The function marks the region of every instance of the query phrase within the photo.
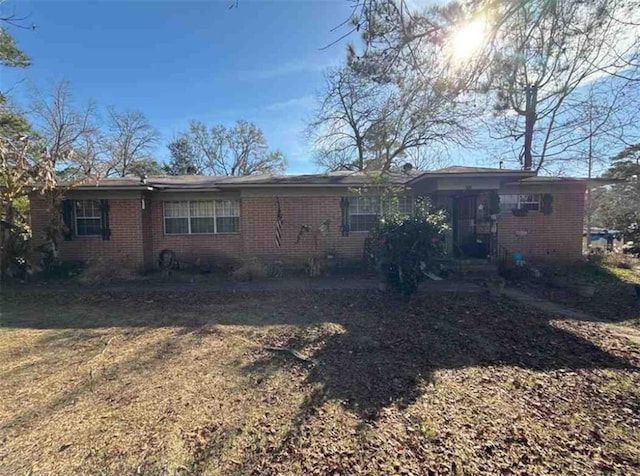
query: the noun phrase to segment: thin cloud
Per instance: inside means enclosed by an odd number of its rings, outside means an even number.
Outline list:
[[[301,60],[278,65],[270,69],[247,71],[240,71],[237,78],[242,81],[246,81],[270,79],[278,77],[293,75],[297,74],[319,72],[337,64],[336,60],[326,61],[328,60],[320,60],[316,61],[310,60]]]
[[[314,96],[310,95],[306,95],[294,98],[283,101],[273,103],[266,106],[264,108],[265,111],[279,111],[283,110],[296,108],[301,109],[309,109],[313,108],[315,101]]]

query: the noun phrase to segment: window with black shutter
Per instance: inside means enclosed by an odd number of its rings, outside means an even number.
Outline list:
[[[62,204],[62,210],[63,228],[62,233],[64,241],[71,241],[73,237],[74,231],[74,202],[71,200],[64,200]]]
[[[111,232],[109,222],[109,218],[110,206],[108,200],[102,199],[104,200],[100,200],[101,225],[101,235],[103,240],[110,240]]]
[[[349,212],[349,197],[341,197],[341,228],[342,236],[349,236],[350,231]]]
[[[109,220],[109,200],[64,200],[62,210],[64,226],[63,233],[64,239],[68,241],[74,236],[98,236],[105,240],[109,240],[111,235]]]
[[[75,222],[75,234],[78,236],[102,236],[102,225],[101,200],[74,200]]]

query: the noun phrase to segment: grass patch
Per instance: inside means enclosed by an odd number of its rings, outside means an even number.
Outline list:
[[[479,295],[435,295],[404,302],[372,291],[261,293],[73,292],[3,293],[0,333],[0,465],[6,473],[59,474],[477,474],[516,473],[630,474],[640,472],[640,345],[603,323],[552,320],[545,314]],[[316,365],[280,352],[266,351],[263,346],[287,347],[313,359]]]

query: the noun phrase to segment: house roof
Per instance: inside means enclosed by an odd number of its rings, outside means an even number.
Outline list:
[[[521,169],[501,169],[481,167],[455,166],[448,167],[425,172],[423,173],[428,175],[439,174],[488,174],[510,174],[514,173],[523,174],[536,174],[532,171],[525,171]]]
[[[368,173],[353,171],[339,171],[322,174],[229,176],[184,175],[180,176],[155,176],[142,180],[138,177],[106,178],[98,180],[88,180],[83,183],[72,185],[75,190],[136,190],[140,191],[165,190],[179,191],[200,190],[215,191],[241,188],[264,187],[354,187],[386,185],[402,185],[411,186],[423,180],[453,177],[497,177],[513,181],[508,183],[545,184],[554,184],[583,182],[587,179],[563,177],[536,176],[536,172],[516,169],[501,169],[481,167],[453,166],[430,171],[389,172],[381,178]],[[590,179],[589,182],[598,183],[598,179]],[[616,180],[607,180],[606,183],[612,183]],[[64,187],[71,184],[59,184]]]
[[[531,185],[538,184],[542,185],[547,184],[559,185],[564,184],[587,184],[593,186],[602,186],[624,181],[619,179],[599,178],[594,178],[566,177],[544,176],[535,176],[533,177],[525,178],[513,183],[508,184],[506,185],[523,184]]]
[[[536,176],[536,172],[531,170],[491,168],[481,167],[453,166],[444,168],[431,171],[426,171],[418,175],[406,182],[406,186],[414,186],[420,184],[437,183],[437,179],[448,179],[452,177],[458,177],[467,179],[472,178],[493,179],[497,178],[501,181],[513,179],[514,181]]]
[[[144,181],[136,177],[114,178],[106,178],[98,180],[89,180],[81,184],[75,185],[73,189],[90,190],[97,189],[110,190],[212,190],[235,188],[260,187],[342,187],[373,186],[385,184],[403,185],[410,179],[415,177],[418,173],[390,172],[381,179],[366,173],[350,171],[338,171],[324,174],[276,175],[224,176],[185,175],[181,176],[161,176],[149,177]]]

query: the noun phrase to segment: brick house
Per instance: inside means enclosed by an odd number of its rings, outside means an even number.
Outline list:
[[[345,171],[319,175],[220,177],[195,176],[109,179],[74,186],[66,191],[61,211],[65,225],[64,237],[59,242],[60,258],[65,261],[84,261],[95,258],[103,258],[144,270],[154,269],[161,249],[174,250],[180,261],[188,263],[200,260],[217,263],[255,257],[287,263],[304,261],[315,252],[331,254],[345,260],[361,260],[368,231],[384,208],[383,190],[392,185],[400,198],[400,209],[409,211],[415,197],[428,196],[437,205],[447,210],[451,221],[451,231],[446,241],[450,256],[458,258],[510,258],[520,253],[525,260],[577,260],[581,257],[584,202],[586,181],[578,179],[539,177],[532,171],[460,167],[450,167],[430,172],[390,174],[381,182],[361,173]],[[31,196],[31,223],[36,244],[43,239],[45,229],[51,218],[46,198],[34,192]],[[318,244],[309,233],[297,239],[302,224],[316,228],[325,223],[328,227]],[[282,224],[280,246],[276,245],[276,223],[280,214]]]

